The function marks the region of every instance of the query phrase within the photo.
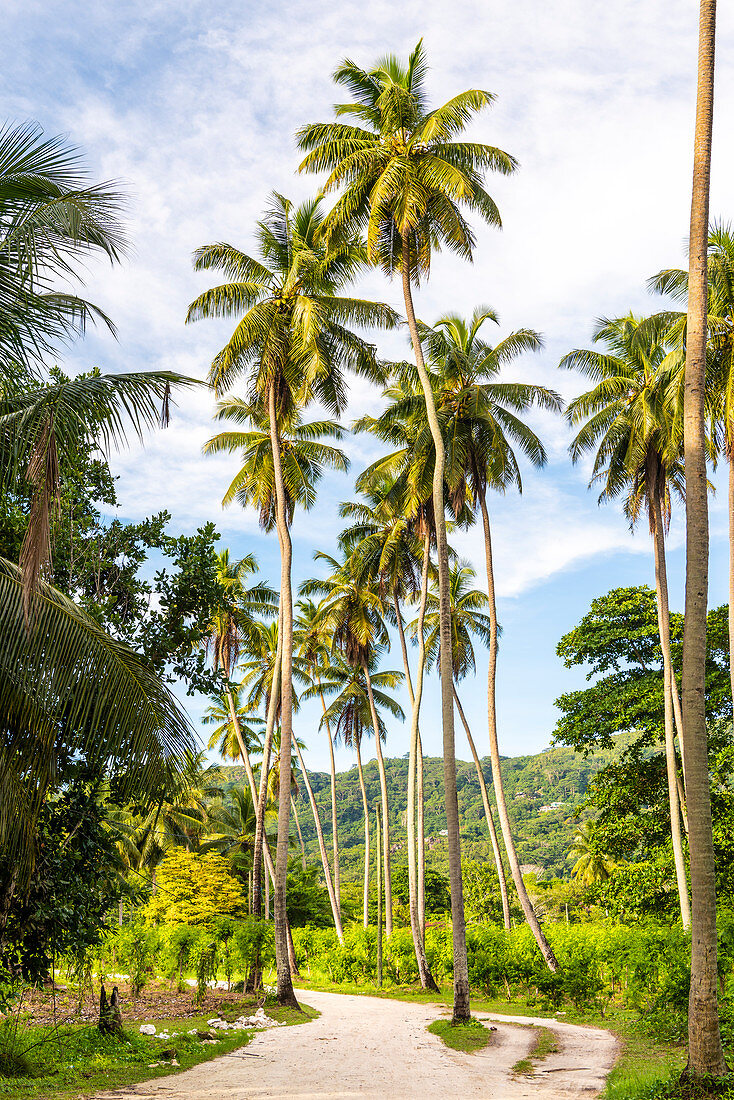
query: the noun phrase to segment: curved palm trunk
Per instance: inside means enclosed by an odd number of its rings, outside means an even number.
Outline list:
[[[413,306],[410,276],[410,240],[406,233],[402,239],[402,281],[406,312],[418,373],[424,393],[427,417],[435,450],[435,463],[433,481],[433,503],[436,533],[439,591],[441,698],[445,807],[447,824],[454,961],[453,985],[454,989],[453,1020],[470,1019],[470,997],[461,862],[461,853],[455,754],[452,654],[448,553],[444,507],[444,478],[445,456],[444,445],[429,376],[426,370]]]
[[[329,866],[327,852],[323,832],[316,802],[308,775],[297,739],[294,739],[298,759],[306,787],[315,824],[325,881],[329,897],[336,930],[340,943],[343,942],[343,928]]]
[[[282,629],[281,674],[281,760],[290,761],[292,752],[292,676],[293,620],[291,575],[292,547],[287,519],[275,400],[275,388],[271,381],[268,396],[269,423],[273,462],[277,525],[281,556],[281,581],[280,602]],[[277,982],[277,1000],[279,1004],[299,1008],[293,988],[289,955],[289,934],[286,905],[290,812],[290,792],[288,783],[281,783],[279,794],[278,827],[274,892],[274,912]]]
[[[278,637],[271,689],[266,719],[266,727],[263,745],[259,794],[256,804],[256,825],[253,858],[253,911],[259,918],[261,911],[262,879],[262,860],[264,836],[264,821],[267,802],[267,782],[270,769],[270,761],[276,716],[280,699],[280,682],[282,658],[282,612],[279,604],[278,625]]]
[[[541,928],[523,880],[512,834],[507,808],[501,771],[496,718],[496,668],[498,644],[498,629],[489,518],[484,493],[479,499],[483,523],[490,620],[490,637],[488,671],[488,719],[490,754],[495,795],[502,834],[513,880],[523,912],[549,968],[553,972],[558,971],[558,962]]]
[[[415,692],[409,678],[409,668],[400,618],[398,619],[406,665],[406,675],[412,704],[407,791],[407,823],[409,902],[410,923],[419,975],[422,988],[438,991],[438,987],[432,977],[426,960],[423,936],[420,924],[417,888],[416,848],[417,844],[415,814],[416,772],[419,720],[422,697],[426,657],[424,631],[424,622],[428,591],[428,574],[430,551],[429,535],[425,535],[418,621],[418,651]]]
[[[725,1069],[717,1009],[717,954],[715,878],[705,704],[705,673],[709,543],[705,437],[705,379],[707,327],[707,259],[716,12],[716,0],[700,0],[697,102],[689,252],[689,285],[684,402],[684,458],[686,477],[686,586],[683,655],[683,715],[689,823],[692,906],[692,945],[689,1011],[689,1072],[694,1075],[722,1075]]]
[[[369,882],[370,866],[370,842],[369,811],[361,757],[361,753],[359,739],[356,743],[357,764],[363,805],[365,836],[364,869],[363,904],[363,928],[368,929]]]
[[[689,929],[691,917],[681,833],[675,745],[673,706],[673,673],[670,649],[669,624],[669,607],[662,513],[653,470],[648,480],[648,498],[650,502],[652,535],[653,539],[658,622],[664,670],[664,728],[667,778],[672,843],[681,918],[684,929]]]
[[[334,748],[329,722],[326,716],[327,710],[323,695],[319,689],[319,693],[329,745],[330,755],[331,805],[332,827],[333,861],[333,881],[337,912],[341,921],[340,880],[340,869],[336,796],[336,774]]]
[[[475,764],[481,791],[486,820],[490,836],[494,859],[498,877],[502,903],[504,927],[507,931],[511,931],[511,925],[508,892],[504,868],[500,848],[483,770],[464,711],[455,687],[454,688],[455,703],[466,734]]]
[[[385,885],[385,920],[386,934],[388,938],[392,933],[393,920],[390,857],[390,833],[388,813],[388,796],[386,775],[382,750],[378,718],[375,706],[369,670],[365,662],[362,667],[365,677],[375,741],[378,769],[380,782],[383,817],[383,825],[382,836]]]
[[[294,799],[291,794],[291,809],[295,822],[301,850],[302,868],[304,872],[307,870],[307,865],[305,849],[300,823]]]

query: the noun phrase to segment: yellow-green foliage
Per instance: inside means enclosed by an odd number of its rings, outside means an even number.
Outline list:
[[[216,852],[194,853],[181,849],[173,849],[163,859],[156,870],[157,890],[147,903],[144,913],[146,923],[153,924],[161,923],[203,925],[223,916],[245,916],[247,911],[247,898],[241,886],[231,873],[229,861]]]

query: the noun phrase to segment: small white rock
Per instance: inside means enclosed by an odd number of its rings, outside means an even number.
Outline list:
[[[156,1029],[155,1025],[151,1024],[144,1024],[140,1026],[139,1030],[141,1034],[151,1036],[156,1034]]]

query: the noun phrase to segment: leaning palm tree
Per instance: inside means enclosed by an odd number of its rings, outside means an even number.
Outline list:
[[[401,676],[398,672],[369,670],[369,681],[361,665],[350,665],[336,652],[331,663],[324,671],[317,689],[309,688],[304,692],[304,698],[313,697],[316,693],[334,697],[323,715],[322,724],[329,723],[334,732],[334,739],[337,744],[341,742],[355,751],[363,806],[365,843],[363,909],[363,925],[368,927],[368,913],[370,858],[369,806],[364,777],[361,750],[364,735],[376,730],[378,739],[384,742],[387,728],[379,710],[385,710],[394,717],[403,719],[403,711],[390,693],[400,682]]]
[[[396,314],[386,306],[339,296],[337,292],[354,276],[365,260],[364,250],[352,235],[345,234],[327,250],[318,240],[323,221],[319,199],[306,202],[296,209],[283,197],[275,194],[270,210],[258,224],[259,260],[223,243],[202,247],[195,255],[196,270],[220,270],[230,281],[201,294],[190,306],[186,321],[215,317],[239,317],[234,334],[212,363],[210,379],[220,394],[245,374],[250,386],[249,402],[267,411],[274,476],[276,525],[281,553],[280,613],[282,626],[282,734],[287,754],[292,733],[292,649],[293,619],[291,572],[292,550],[280,447],[280,425],[286,417],[316,398],[331,412],[341,412],[345,402],[344,368],[375,376],[379,373],[374,350],[345,326],[354,323],[386,327],[396,324]],[[276,949],[279,1003],[296,1006],[288,960],[286,890],[290,804],[285,790],[280,797],[275,896]]]
[[[722,1075],[726,1072],[717,1008],[717,945],[715,879],[705,705],[705,679],[708,573],[708,517],[705,418],[705,382],[707,311],[707,247],[713,113],[716,0],[700,0],[698,78],[689,251],[689,279],[684,406],[684,459],[686,478],[686,588],[683,660],[684,755],[688,785],[690,861],[693,904],[693,922],[689,1027],[689,1068],[693,1076]]]
[[[389,637],[383,616],[382,601],[369,585],[359,581],[350,559],[340,561],[318,550],[315,555],[316,560],[324,561],[333,571],[325,580],[310,579],[302,583],[301,594],[308,596],[316,594],[323,596],[325,622],[332,635],[334,647],[349,665],[362,668],[370,706],[381,791],[384,824],[383,835],[383,851],[385,882],[386,934],[391,935],[393,922],[392,905],[392,888],[390,870],[390,838],[388,792],[377,710],[372,697],[371,667],[378,651],[388,644]]]
[[[452,652],[455,702],[470,748],[476,769],[500,888],[505,929],[511,930],[509,902],[505,872],[482,764],[455,685],[476,669],[473,635],[490,647],[492,636],[492,619],[484,610],[490,605],[487,595],[471,586],[476,574],[468,562],[460,561],[451,566]],[[424,623],[426,631],[425,648],[429,659],[440,661],[438,599],[435,591],[428,593]],[[420,636],[421,624],[417,621],[411,625],[411,631]]]
[[[0,380],[16,384],[19,373],[29,369],[36,373],[46,357],[55,353],[60,343],[84,331],[86,324],[100,319],[114,332],[111,322],[100,309],[67,290],[70,279],[79,280],[90,257],[101,254],[114,263],[125,253],[125,240],[119,216],[125,203],[116,183],[92,184],[81,153],[62,136],[47,138],[38,124],[29,122],[16,126],[4,125],[0,130]]]
[[[658,619],[664,670],[664,728],[672,841],[682,922],[685,928],[690,927],[690,909],[681,831],[681,800],[678,796],[674,717],[677,693],[670,646],[670,622],[665,551],[665,538],[671,510],[671,493],[685,494],[680,459],[680,425],[676,403],[678,395],[679,354],[671,347],[669,314],[661,314],[641,320],[631,315],[620,319],[599,321],[593,339],[606,345],[604,352],[580,349],[566,355],[560,366],[579,370],[596,383],[593,389],[573,400],[566,411],[569,422],[580,428],[570,448],[574,463],[591,451],[595,451],[592,482],[602,483],[601,502],[626,494],[625,510],[633,526],[643,508],[647,511],[654,552]]]
[[[300,145],[307,152],[301,169],[329,173],[323,190],[342,190],[327,222],[335,235],[346,228],[366,228],[368,258],[391,278],[397,271],[401,275],[407,318],[435,447],[434,496],[439,577],[446,662],[442,677],[442,718],[454,944],[455,1018],[467,1018],[470,1012],[454,750],[454,723],[450,657],[448,593],[448,558],[443,510],[444,488],[444,447],[413,307],[413,286],[429,274],[432,254],[444,246],[471,261],[475,238],[461,207],[480,215],[489,224],[500,225],[498,208],[482,185],[487,169],[510,173],[516,166],[513,158],[498,148],[457,139],[474,115],[490,104],[493,96],[476,88],[457,95],[441,107],[430,110],[425,88],[427,61],[420,41],[405,65],[390,54],[367,71],[346,59],[333,74],[336,82],[347,87],[354,99],[336,108],[337,116],[349,115],[350,123],[309,124],[298,133]]]
[[[534,406],[555,411],[562,405],[557,393],[533,384],[507,381],[500,372],[520,354],[537,351],[543,345],[540,335],[532,329],[517,330],[492,346],[481,331],[488,320],[498,324],[497,314],[486,306],[476,307],[469,322],[454,314],[441,317],[432,329],[422,325],[421,331],[435,379],[438,413],[445,427],[448,445],[446,481],[456,509],[467,500],[473,509],[479,509],[482,517],[490,624],[488,664],[488,728],[493,780],[499,820],[513,880],[525,916],[550,969],[556,970],[558,963],[538,921],[523,880],[507,810],[501,768],[496,712],[496,675],[499,629],[496,606],[495,582],[490,521],[487,499],[489,490],[502,493],[513,487],[522,493],[522,479],[516,451],[536,467],[544,465],[547,456],[539,438],[520,417]]]
[[[227,801],[214,804],[210,811],[207,836],[200,846],[202,852],[215,851],[229,859],[238,873],[247,872],[251,866],[254,849],[256,818],[255,808],[250,791],[246,788],[235,788],[229,793]],[[266,811],[266,834],[269,839],[275,839],[277,831],[277,812],[270,806]]]

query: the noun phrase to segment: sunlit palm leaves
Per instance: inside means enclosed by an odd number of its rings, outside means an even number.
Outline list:
[[[34,367],[63,340],[83,331],[87,322],[99,319],[113,327],[101,310],[69,291],[69,282],[79,278],[84,264],[94,253],[105,255],[112,261],[118,260],[126,247],[119,217],[123,201],[115,184],[92,185],[79,152],[62,137],[45,138],[36,123],[0,128],[0,378],[16,375],[18,364]]]
[[[35,607],[35,629],[30,633],[25,629],[21,577],[17,567],[0,559],[0,713],[4,730],[0,755],[0,838],[4,852],[29,866],[32,859],[34,824],[47,789],[57,778],[61,761],[82,753],[90,766],[105,769],[117,778],[122,796],[155,796],[160,786],[171,782],[179,771],[181,758],[193,747],[193,737],[187,719],[173,696],[135,652],[115,641],[60,592],[41,584]]]

